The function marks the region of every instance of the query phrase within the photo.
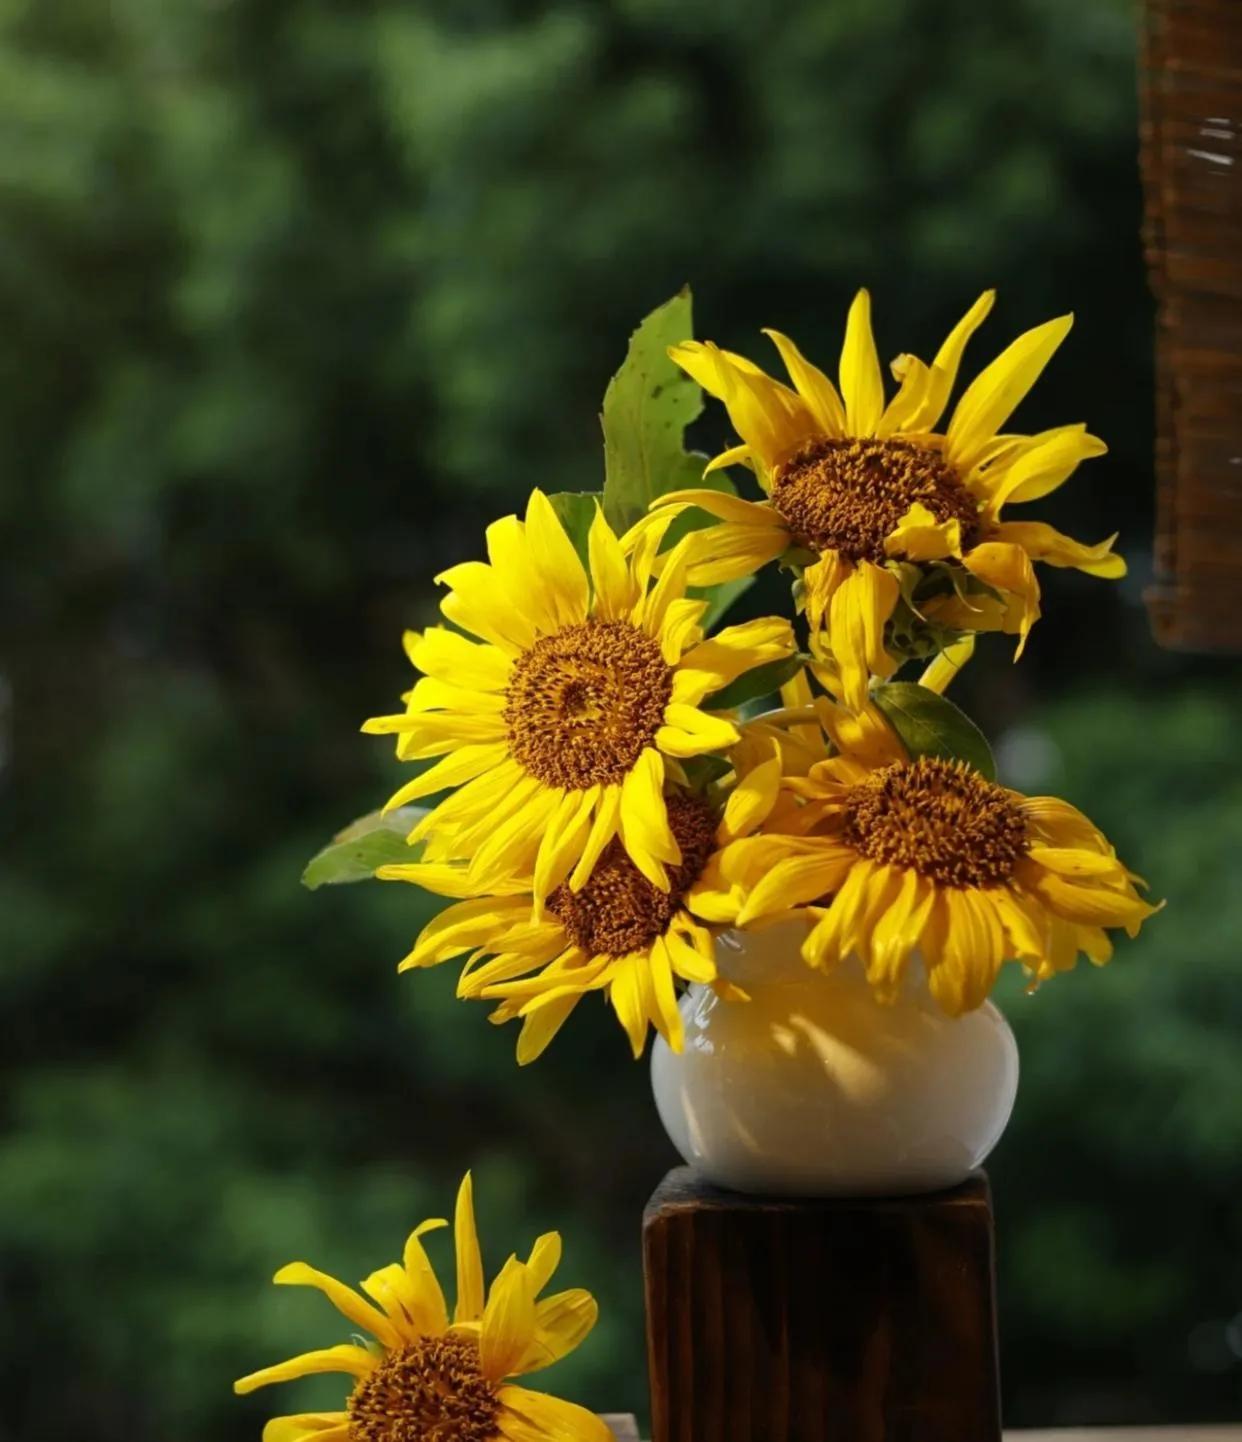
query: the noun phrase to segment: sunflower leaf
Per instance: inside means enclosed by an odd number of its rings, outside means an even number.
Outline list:
[[[426,807],[408,806],[386,813],[372,813],[357,820],[343,830],[307,864],[301,877],[303,885],[312,890],[323,885],[349,883],[371,879],[378,868],[385,864],[416,861],[422,853],[422,843],[410,845],[405,838],[426,812]]]
[[[632,335],[625,360],[606,389],[601,416],[605,455],[604,509],[609,522],[619,534],[643,516],[653,499],[670,491],[700,484],[704,458],[685,451],[684,430],[703,410],[702,390],[666,355],[669,346],[692,337],[692,299],[686,288],[646,317]]]
[[[728,685],[708,697],[703,704],[711,710],[733,709],[746,703],[776,694],[784,684],[797,674],[806,660],[805,656],[795,655],[773,661],[744,672]]]
[[[751,575],[709,586],[689,588],[688,593],[700,599],[706,599],[709,603],[700,624],[705,632],[710,632],[739,598],[755,584],[757,576]]]
[[[948,699],[916,683],[892,682],[875,687],[871,697],[888,720],[912,757],[927,756],[964,761],[990,780],[996,779],[995,763],[989,743],[983,733],[969,717]]]
[[[584,565],[588,565],[588,540],[590,528],[594,519],[596,504],[604,499],[601,492],[561,492],[552,494],[548,498]]]

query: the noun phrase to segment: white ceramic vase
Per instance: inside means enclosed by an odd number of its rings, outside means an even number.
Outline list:
[[[937,1190],[957,1184],[992,1151],[1008,1122],[1017,1090],[1019,1053],[1007,1021],[991,1003],[956,1020],[943,1015],[928,992],[921,961],[912,959],[904,991],[891,1006],[876,1002],[858,961],[851,959],[829,974],[812,971],[798,955],[805,927],[790,922],[754,933],[725,933],[716,944],[720,973],[750,993],[750,1002],[722,1002],[709,987],[691,986],[679,1003],[686,1030],[684,1051],[677,1056],[658,1038],[652,1056],[653,1089],[661,1120],[680,1155],[710,1181],[730,1189],[759,1195],[898,1195]]]

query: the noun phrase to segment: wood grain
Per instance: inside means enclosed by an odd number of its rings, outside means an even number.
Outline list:
[[[1242,651],[1242,253],[1237,240],[1242,227],[1242,7],[1233,0],[1147,0],[1143,32],[1141,145],[1146,206],[1145,242],[1149,273],[1158,308],[1156,358],[1158,508],[1154,582],[1146,597],[1158,641],[1179,649]]]
[[[796,1201],[745,1197],[714,1188],[683,1167],[670,1173],[653,1196],[644,1216],[644,1257],[652,1402],[652,1442],[999,1442],[1001,1433],[995,1325],[993,1234],[988,1182],[981,1172],[953,1191],[909,1198]]]

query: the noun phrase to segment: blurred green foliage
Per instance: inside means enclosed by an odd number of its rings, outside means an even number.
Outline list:
[[[436,569],[477,552],[482,525],[538,483],[550,491],[599,487],[598,399],[637,318],[692,279],[700,332],[755,351],[759,325],[777,324],[829,359],[854,285],[874,285],[882,350],[928,352],[984,284],[1002,291],[977,355],[1069,305],[1080,323],[1025,419],[1087,420],[1114,445],[1043,512],[1091,540],[1117,527],[1141,583],[1150,519],[1150,317],[1140,260],[1131,6],[1123,0],[833,0],[614,0],[601,4],[381,0],[4,0],[0,5],[0,430],[6,458],[0,603],[3,1097],[0,1178],[4,1439],[257,1439],[262,1416],[340,1400],[331,1381],[235,1402],[232,1376],[340,1333],[322,1299],[265,1285],[277,1265],[299,1256],[350,1278],[395,1255],[411,1222],[448,1209],[459,1172],[475,1165],[490,1264],[553,1224],[567,1232],[566,1279],[596,1289],[606,1317],[597,1336],[550,1380],[597,1406],[645,1410],[637,1218],[669,1156],[639,1068],[600,1007],[583,1013],[536,1069],[514,1074],[511,1036],[453,999],[448,973],[397,979],[392,970],[430,905],[402,886],[302,891],[301,866],[335,828],[388,794],[397,772],[385,748],[355,733],[406,684],[399,631],[432,617]],[[1062,787],[1105,826],[1171,906],[1106,972],[1065,977],[1030,1001],[1009,990],[1026,1066],[1017,1117],[995,1160],[1010,1421],[1238,1416],[1242,1112],[1236,1073],[1242,819],[1234,682],[1148,646],[1137,589],[1052,573],[1045,618],[1019,671],[995,640],[958,695],[991,728],[1013,781]],[[704,450],[726,440],[714,406],[698,424]],[[771,583],[745,598],[752,611],[781,599]]]

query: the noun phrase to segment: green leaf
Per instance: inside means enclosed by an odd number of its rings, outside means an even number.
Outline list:
[[[757,578],[754,574],[730,581],[722,582],[709,587],[690,588],[688,593],[709,601],[708,609],[704,614],[701,624],[705,632],[711,631],[743,593],[749,590],[755,583]]]
[[[729,709],[741,706],[748,702],[776,694],[782,685],[797,674],[806,658],[796,655],[760,665],[744,673],[727,686],[709,696],[704,703],[710,710]]]
[[[307,864],[302,876],[302,884],[312,890],[326,884],[350,883],[370,879],[379,867],[386,864],[417,861],[422,851],[422,844],[408,845],[406,836],[427,812],[427,807],[410,806],[397,809],[387,814],[376,812],[360,818],[342,831]]]
[[[871,697],[887,718],[912,757],[928,756],[965,761],[991,781],[995,779],[995,762],[987,739],[974,722],[948,699],[917,683],[891,682],[875,688]]]
[[[684,430],[703,410],[702,390],[666,355],[668,346],[692,337],[692,301],[688,287],[650,314],[631,336],[625,361],[607,386],[602,411],[605,457],[604,508],[609,522],[619,534],[644,515],[653,499],[669,491],[700,483],[703,459],[684,450]]]
[[[584,492],[578,493],[562,492],[553,494],[548,498],[583,563],[584,567],[588,566],[588,540],[590,527],[594,519],[596,506],[603,498],[601,492]]]

